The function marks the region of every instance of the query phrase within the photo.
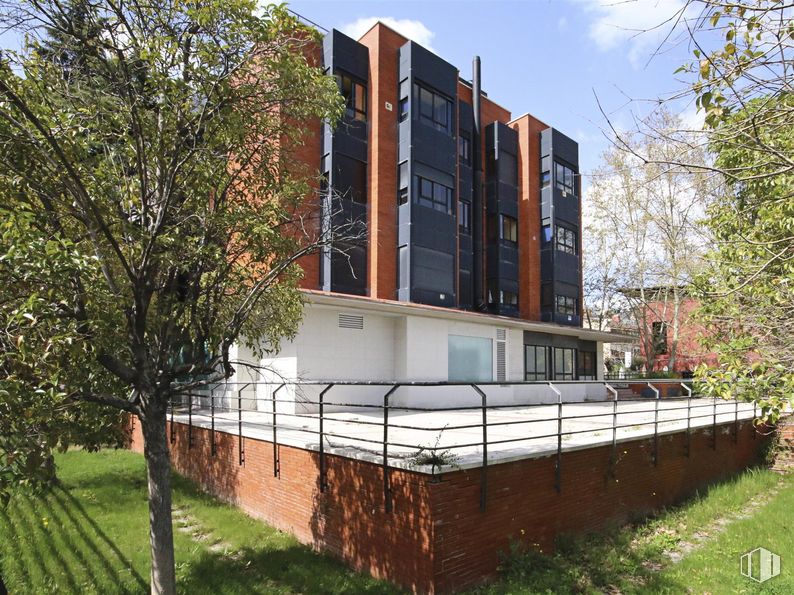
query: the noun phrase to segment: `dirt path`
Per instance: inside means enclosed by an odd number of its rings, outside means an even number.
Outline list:
[[[191,515],[188,510],[180,508],[176,508],[172,510],[172,515],[177,531],[189,535],[192,540],[198,543],[205,544],[210,552],[217,553],[226,558],[234,560],[239,559],[241,553],[234,551],[232,545],[213,535],[212,531],[207,529],[201,525],[200,521]]]

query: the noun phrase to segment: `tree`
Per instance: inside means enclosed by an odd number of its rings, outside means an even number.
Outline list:
[[[701,266],[705,243],[698,226],[698,220],[704,213],[712,192],[705,175],[686,175],[676,169],[662,165],[665,160],[682,159],[706,164],[705,152],[688,144],[687,133],[677,132],[681,121],[664,109],[644,119],[643,126],[660,134],[622,134],[602,156],[602,166],[595,171],[585,207],[587,214],[586,241],[590,248],[585,254],[585,279],[595,280],[599,286],[588,298],[597,310],[628,308],[633,314],[643,340],[642,351],[649,368],[653,369],[659,350],[654,340],[653,321],[669,321],[669,368],[673,368],[676,362],[681,322],[680,307],[685,296],[682,290]]]
[[[716,158],[706,166],[683,159],[664,159],[663,164],[691,172],[709,171],[720,188],[720,199],[709,210],[706,226],[715,242],[707,260],[712,264],[697,281],[703,322],[715,331],[703,341],[718,357],[718,366],[699,368],[698,375],[707,394],[758,401],[767,417],[774,421],[784,407],[791,406],[794,394],[792,314],[794,310],[794,110],[792,75],[794,36],[793,5],[786,0],[689,0],[671,22],[682,30],[692,50],[692,59],[677,71],[684,76],[684,89],[661,103],[692,98],[706,121],[699,145],[707,146]]]
[[[169,454],[166,438],[166,410],[173,397],[228,377],[235,371],[229,348],[241,340],[257,354],[277,349],[281,338],[293,336],[301,314],[299,259],[326,244],[341,244],[358,232],[323,227],[312,189],[320,181],[296,156],[296,150],[320,119],[334,121],[341,115],[342,103],[333,79],[313,64],[317,38],[282,7],[260,8],[254,0],[131,2],[124,0],[32,0],[2,3],[1,21],[29,39],[21,52],[4,51],[0,69],[0,205],[3,217],[2,271],[10,286],[0,289],[5,328],[3,361],[15,374],[2,382],[10,401],[46,406],[68,404],[67,411],[51,408],[52,425],[44,430],[56,445],[69,427],[59,415],[100,415],[98,406],[140,418],[148,474],[153,593],[175,593]],[[46,422],[47,414],[37,409],[35,419]]]

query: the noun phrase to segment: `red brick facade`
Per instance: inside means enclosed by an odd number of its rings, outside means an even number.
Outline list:
[[[439,480],[417,472],[390,470],[394,512],[384,511],[382,468],[375,464],[327,455],[327,489],[319,491],[319,453],[286,446],[279,446],[280,474],[274,478],[273,443],[244,438],[245,464],[239,465],[237,436],[216,432],[216,455],[211,454],[209,430],[193,427],[191,448],[188,444],[188,426],[177,424],[172,453],[174,468],[214,494],[278,528],[293,533],[301,541],[338,556],[353,567],[420,593],[453,592],[479,583],[495,575],[500,552],[506,550],[511,540],[520,540],[550,550],[557,534],[598,529],[607,523],[650,512],[679,500],[705,485],[743,469],[756,460],[767,438],[757,435],[749,421],[739,423],[735,436],[733,423],[719,426],[715,450],[709,430],[692,431],[689,458],[686,454],[686,433],[659,436],[659,464],[653,466],[653,440],[646,439],[618,444],[614,467],[609,446],[566,452],[562,456],[560,493],[555,490],[555,457],[527,459],[488,467],[486,512],[480,512],[481,469],[446,472]],[[138,424],[134,424],[132,448],[140,452],[143,446]]]
[[[369,66],[367,91],[368,119],[368,219],[367,296],[374,299],[397,300],[398,154],[398,124],[399,50],[409,40],[379,21],[357,41],[369,49]],[[526,320],[540,321],[540,132],[549,127],[528,114],[511,123],[511,112],[483,95],[481,99],[482,129],[495,121],[508,124],[519,132],[519,224],[521,228],[519,254],[519,317]],[[322,289],[319,280],[320,254],[302,258],[300,262],[306,272],[301,286],[308,290]],[[316,141],[307,143],[299,157],[318,169],[322,150],[319,132]],[[459,81],[457,87],[457,99],[472,104],[472,87]],[[486,166],[485,134],[481,134],[480,152],[483,172]],[[486,258],[483,252],[483,277],[487,279]],[[486,241],[486,226],[483,225],[483,245]]]

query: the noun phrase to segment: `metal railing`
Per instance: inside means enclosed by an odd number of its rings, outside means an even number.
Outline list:
[[[664,379],[644,382],[654,397],[625,396],[608,381],[570,381],[497,383],[408,382],[404,383],[333,381],[223,383],[178,397],[170,406],[170,440],[174,444],[176,423],[187,425],[187,448],[193,448],[193,426],[210,429],[210,455],[217,456],[216,432],[237,433],[238,465],[245,465],[245,434],[273,442],[273,476],[279,479],[281,470],[279,440],[302,438],[303,447],[318,451],[320,492],[327,490],[327,448],[333,440],[341,440],[339,446],[377,457],[383,473],[383,497],[385,511],[392,511],[391,470],[413,457],[417,471],[430,466],[434,476],[456,466],[457,453],[480,456],[475,465],[480,467],[480,509],[486,510],[489,454],[505,447],[547,440],[552,445],[542,452],[556,455],[554,481],[556,491],[561,493],[564,441],[590,434],[590,445],[611,444],[609,474],[614,473],[620,431],[626,441],[639,438],[635,432],[652,427],[652,465],[658,465],[660,458],[659,431],[686,431],[685,454],[690,458],[692,427],[711,427],[712,447],[716,450],[718,417],[725,423],[733,422],[733,440],[738,441],[740,402],[705,399],[694,394],[690,380]],[[443,387],[468,391],[477,404],[432,407],[394,403],[399,390],[422,388],[429,391]],[[509,388],[535,391],[534,397],[526,402],[489,402],[488,390]],[[330,399],[329,394],[355,388],[372,389],[365,403]],[[603,387],[603,399],[565,398],[569,386],[592,387]],[[440,425],[437,414],[420,423],[421,414],[461,413],[461,423]],[[304,394],[281,398],[286,387],[317,392],[316,400]],[[584,412],[566,412],[566,406],[600,403],[604,405]],[[663,385],[672,385],[686,392],[686,396],[663,397]],[[589,421],[591,428],[565,428],[565,422]],[[443,437],[461,431],[462,441],[444,442]],[[591,440],[605,431],[611,431],[611,440]],[[431,440],[412,439],[410,433],[417,435],[431,434]],[[504,435],[510,428],[522,428],[516,435]],[[472,441],[469,432],[475,430],[482,438]],[[305,443],[306,436],[316,437],[317,443]],[[339,430],[352,426],[358,431],[343,433]],[[552,400],[536,402],[543,393]],[[216,421],[221,420],[225,429],[218,430]],[[532,416],[533,411],[542,411],[543,416]],[[544,424],[556,429],[544,432]],[[752,419],[758,411],[753,402]],[[270,394],[260,395],[262,386]],[[749,414],[749,403],[741,413]],[[609,425],[592,422],[604,419]],[[408,415],[418,414],[413,423]],[[355,411],[366,415],[350,416]],[[478,415],[469,421],[470,412]],[[497,433],[489,436],[489,427]],[[391,415],[400,414],[396,422]]]

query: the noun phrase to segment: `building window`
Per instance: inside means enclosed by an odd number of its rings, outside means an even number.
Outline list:
[[[503,305],[507,306],[518,307],[518,294],[507,291],[499,290],[493,281],[489,282],[488,293],[488,304],[491,306],[496,306]]]
[[[452,214],[452,204],[453,190],[444,185],[416,175],[418,190],[416,202],[420,205],[440,211],[450,215]]]
[[[556,162],[554,163],[555,171],[555,183],[556,187],[566,193],[573,195],[575,194],[574,171],[570,168],[560,163]]]
[[[577,233],[574,231],[558,225],[555,228],[555,245],[557,250],[571,254],[577,254]]]
[[[367,89],[366,85],[356,82],[348,76],[343,74],[337,74],[336,77],[340,92],[345,99],[346,111],[346,116],[351,119],[365,122],[367,118]]]
[[[525,345],[525,380],[530,381],[547,380],[548,376],[547,359],[547,354],[548,348],[544,346],[529,345]]]
[[[489,382],[493,380],[493,353],[492,340],[486,338],[448,335],[448,380],[454,382]]]
[[[461,133],[458,138],[458,154],[460,162],[467,165],[471,165],[471,141],[465,133]]]
[[[333,162],[333,186],[337,194],[343,198],[362,204],[366,204],[367,200],[367,178],[366,163],[357,160],[340,153],[334,153]]]
[[[551,241],[551,226],[547,224],[542,226],[541,233],[542,245],[548,245]]]
[[[458,200],[458,224],[461,230],[466,233],[470,233],[471,227],[471,206],[470,202],[462,200]]]
[[[578,351],[578,380],[596,380],[596,353],[587,351]]]
[[[401,122],[407,119],[410,111],[409,84],[408,79],[400,83],[399,92],[400,90],[399,109],[399,121]]]
[[[400,205],[407,203],[408,197],[408,185],[409,181],[408,170],[408,161],[402,161],[398,167],[398,201]]]
[[[576,298],[562,295],[556,295],[556,309],[557,313],[567,315],[575,315],[577,312],[577,302]]]
[[[502,291],[500,293],[500,300],[502,305],[517,307],[518,305],[518,294],[512,292]]]
[[[554,380],[574,380],[575,370],[576,350],[572,348],[554,348]]]
[[[419,110],[418,117],[420,121],[448,134],[452,134],[452,102],[444,96],[415,83],[414,86],[414,97],[418,98]]]
[[[667,331],[667,324],[663,321],[656,321],[652,323],[652,337],[654,353],[658,355],[667,354],[668,350]]]
[[[544,171],[541,175],[541,188],[544,188],[549,186],[550,182],[550,172],[548,171]]]
[[[512,242],[517,242],[518,226],[516,219],[505,215],[500,215],[500,239]]]

